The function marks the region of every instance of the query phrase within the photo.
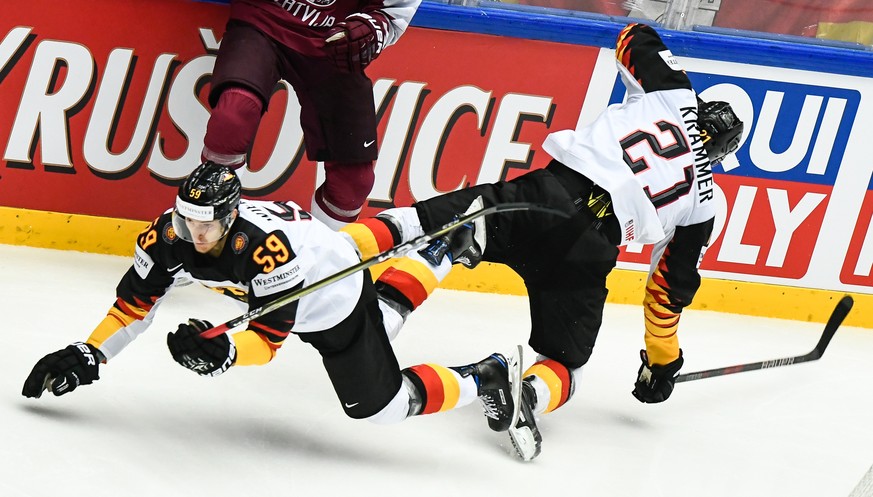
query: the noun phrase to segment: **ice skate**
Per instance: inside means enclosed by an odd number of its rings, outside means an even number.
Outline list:
[[[432,265],[438,266],[445,255],[449,256],[452,264],[461,264],[470,269],[476,267],[482,259],[485,246],[485,229],[484,218],[480,217],[473,221],[463,224],[450,232],[434,240],[425,248],[420,250],[419,254]],[[465,213],[465,215],[483,208],[483,200],[478,196]]]
[[[457,368],[453,368],[463,376],[474,375],[478,388],[478,395],[490,428],[495,431],[500,432],[506,431],[517,422],[519,413],[517,400],[520,396],[521,383],[520,378],[521,356],[522,348],[518,345],[518,351],[515,357],[509,357],[496,353],[477,363]]]
[[[514,447],[519,458],[525,461],[530,461],[539,455],[541,451],[541,444],[542,438],[536,423],[534,412],[534,407],[536,403],[536,393],[534,388],[529,381],[522,381],[521,396],[518,402],[518,407],[519,415],[516,422],[509,430],[510,439]]]

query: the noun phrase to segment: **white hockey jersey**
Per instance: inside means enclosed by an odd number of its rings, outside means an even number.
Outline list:
[[[628,92],[625,103],[611,105],[590,124],[578,130],[565,130],[550,134],[544,142],[543,149],[557,160],[587,177],[610,193],[613,209],[622,230],[622,245],[633,243],[649,244],[659,242],[671,235],[676,226],[685,226],[705,221],[714,216],[712,172],[697,126],[697,100],[693,89],[680,88],[646,91],[619,58],[617,67]],[[657,52],[659,62],[673,71],[683,71],[668,49]]]
[[[137,239],[133,265],[118,284],[116,302],[108,316],[89,339],[110,360],[150,326],[156,311],[168,290],[181,278],[198,282],[210,289],[241,302],[250,310],[260,307],[282,296],[312,284],[360,262],[354,243],[344,234],[335,232],[315,219],[293,202],[256,201],[243,199],[238,207],[239,215],[228,232],[226,244],[218,258],[197,253],[191,243],[183,242],[173,231],[171,208],[145,229]],[[328,330],[346,318],[353,310],[361,295],[364,273],[358,272],[250,321],[247,326],[276,344],[281,343],[289,333],[302,333]]]

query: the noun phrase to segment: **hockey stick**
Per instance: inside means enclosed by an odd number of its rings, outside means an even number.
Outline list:
[[[846,294],[838,303],[828,320],[820,339],[812,351],[803,355],[772,360],[738,365],[678,375],[674,382],[678,383],[743,372],[776,367],[786,366],[820,359],[837,330],[853,306],[853,298]]]
[[[201,332],[200,336],[207,339],[216,337],[246,322],[266,314],[353,274],[393,258],[401,257],[410,251],[465,224],[483,216],[501,212],[531,210],[543,212],[565,217],[570,217],[565,212],[542,205],[524,202],[498,204],[484,208],[463,216],[425,234],[403,243],[397,245],[392,248],[307,286],[282,296],[229,321]]]

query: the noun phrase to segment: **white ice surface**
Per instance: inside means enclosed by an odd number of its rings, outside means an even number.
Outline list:
[[[219,378],[202,378],[176,365],[166,350],[164,335],[190,316],[222,322],[242,313],[231,301],[193,286],[173,290],[151,329],[102,370],[100,381],[62,397],[22,398],[21,384],[37,359],[73,341],[86,338],[114,300],[115,284],[130,264],[126,258],[0,245],[0,314],[3,324],[0,370],[0,497],[15,497],[434,496],[441,495],[651,497],[847,496],[873,463],[873,385],[873,330],[842,327],[820,361],[679,384],[668,403],[641,405],[630,395],[642,342],[641,308],[608,304],[598,345],[570,404],[539,419],[544,439],[542,456],[527,465],[511,458],[508,439],[489,430],[477,404],[445,414],[412,418],[398,425],[380,426],[345,418],[314,349],[292,337],[267,367],[235,368]],[[477,361],[493,351],[511,351],[514,343],[526,344],[529,319],[525,298],[439,290],[409,321],[394,344],[402,367],[431,361],[449,366]],[[821,333],[822,325],[687,310],[680,329],[686,372],[802,354],[810,351]],[[525,367],[533,361],[533,353],[525,344]]]

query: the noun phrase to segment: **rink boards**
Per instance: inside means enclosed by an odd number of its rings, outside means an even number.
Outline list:
[[[0,24],[0,242],[116,254],[132,254],[132,235],[171,204],[177,183],[198,163],[208,112],[204,98],[227,13],[226,5],[170,0],[143,2],[133,0],[13,3]],[[714,240],[701,266],[706,279],[694,307],[821,322],[841,293],[850,292],[863,304],[873,292],[873,201],[869,192],[873,165],[867,154],[873,98],[873,75],[865,73],[873,54],[772,41],[751,51],[748,39],[664,31],[664,35],[703,98],[729,100],[746,124],[746,135],[738,153],[714,170],[719,217]],[[585,125],[609,104],[622,101],[624,90],[616,75],[610,43],[621,23],[502,14],[498,22],[476,21],[475,10],[425,3],[405,36],[368,69],[380,122],[377,179],[364,215],[470,185],[512,178],[549,163],[540,145],[549,132]],[[297,102],[286,86],[278,85],[241,178],[248,198],[291,199],[306,207],[319,178],[317,165],[304,157]],[[629,246],[610,282],[611,302],[641,302],[648,252]],[[445,284],[451,288],[523,294],[521,283],[503,267],[485,267],[474,271],[456,270]],[[859,304],[846,323],[873,327],[873,314]],[[516,37],[519,32],[531,33],[535,40]]]

